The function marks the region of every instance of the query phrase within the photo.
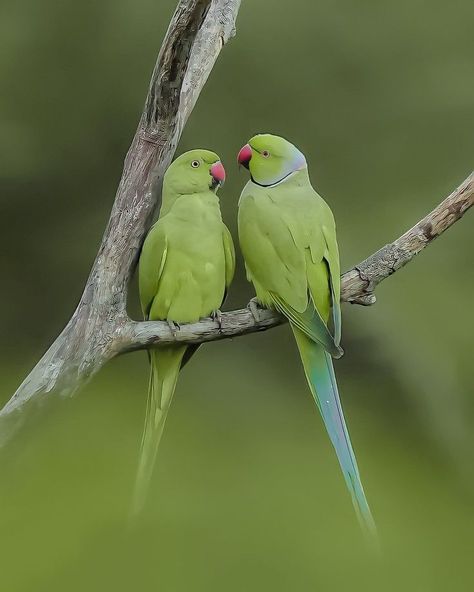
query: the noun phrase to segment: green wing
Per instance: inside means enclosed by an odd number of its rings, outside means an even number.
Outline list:
[[[223,243],[225,259],[225,282],[226,288],[229,288],[234,276],[235,270],[235,250],[232,237],[229,230],[225,224],[223,224]]]
[[[326,240],[326,249],[324,253],[324,258],[329,266],[329,282],[331,290],[332,310],[332,318],[334,326],[334,340],[338,346],[341,342],[341,270],[339,262],[339,250],[335,239],[336,235],[331,236],[326,227],[323,225],[323,233]]]
[[[296,311],[275,294],[271,294],[276,309],[289,319],[289,321],[307,335],[312,341],[320,343],[326,351],[336,358],[341,357],[343,352],[335,343],[333,338],[326,324],[322,318],[317,308],[312,301],[309,301],[307,309],[302,314]]]
[[[144,243],[139,263],[139,289],[142,311],[145,319],[149,319],[149,314],[154,300],[158,292],[159,283],[166,263],[168,248],[168,243],[165,232],[164,225],[161,220],[158,220],[150,231]]]
[[[324,252],[324,256],[329,268],[329,279],[331,292],[332,308],[332,313],[334,329],[334,341],[339,346],[341,338],[341,315],[340,294],[341,290],[340,267],[339,253],[336,235],[336,231],[334,219],[331,211],[327,205],[329,213],[325,222],[322,226],[323,235],[325,240],[326,248]]]
[[[335,273],[338,263],[337,243],[334,250],[335,236],[332,242],[330,234],[325,239],[323,225],[331,226],[332,214],[323,200],[310,188],[303,190],[297,187],[299,194],[290,198],[288,208],[282,200],[275,204],[270,198],[250,195],[242,201],[239,216],[239,232],[250,279],[267,291],[265,300],[269,302],[312,340],[319,343],[334,357],[340,357],[342,353],[337,340],[340,333],[340,312],[335,314],[337,329],[333,338],[327,326],[333,302],[338,302],[336,295],[340,289],[338,281],[339,275]]]

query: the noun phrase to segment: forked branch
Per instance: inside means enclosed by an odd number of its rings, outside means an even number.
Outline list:
[[[130,322],[126,314],[127,287],[132,275],[141,245],[159,201],[162,177],[172,159],[183,129],[218,56],[225,43],[233,36],[240,0],[179,0],[156,62],[140,122],[125,160],[124,168],[108,224],[97,256],[78,306],[65,328],[0,413],[0,417],[4,417],[31,399],[52,391],[71,394],[117,352],[117,340],[123,326]]]
[[[176,342],[199,343],[237,336],[271,328],[284,322],[283,318],[273,311],[261,310],[257,321],[247,308],[223,314],[221,328],[211,318],[183,326],[173,335],[165,322],[134,322],[126,314],[127,286],[133,273],[138,254],[159,200],[159,189],[163,175],[171,160],[185,124],[224,44],[233,35],[240,0],[180,0],[171,22],[156,63],[140,123],[124,163],[124,169],[110,217],[101,245],[77,309],[63,331],[9,401],[0,412],[0,443],[12,433],[6,420],[26,402],[52,391],[70,395],[115,355],[129,351]],[[375,303],[374,289],[382,281],[407,263],[433,240],[458,220],[474,202],[474,174],[470,175],[462,185],[421,221],[399,238],[374,254],[342,276],[342,301],[368,305]]]

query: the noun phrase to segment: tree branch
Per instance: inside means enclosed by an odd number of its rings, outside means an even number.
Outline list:
[[[223,46],[233,33],[241,0],[180,0],[163,43],[152,77],[143,113],[136,133],[124,163],[124,169],[108,224],[95,262],[78,306],[66,327],[0,413],[0,442],[10,435],[13,429],[9,423],[13,411],[20,409],[30,399],[39,397],[53,390],[62,394],[71,394],[115,355],[134,350],[180,342],[201,343],[269,329],[286,321],[274,311],[260,310],[257,321],[247,308],[223,314],[221,328],[211,318],[183,326],[174,335],[165,322],[134,322],[126,314],[127,287],[135,266],[139,251],[157,204],[162,177],[172,158],[184,126]],[[459,219],[474,202],[474,173],[462,185],[429,214],[398,239],[382,248],[342,276],[342,300],[368,306],[375,302],[374,289],[380,282],[399,269]]]
[[[463,182],[459,187],[426,216],[400,237],[393,242],[383,247],[342,276],[342,290],[341,299],[347,302],[368,305],[375,303],[374,290],[379,283],[391,275],[409,262],[428,245],[462,217],[467,210],[474,204],[474,171]]]
[[[125,160],[123,172],[107,227],[98,253],[80,301],[68,324],[0,413],[0,417],[4,417],[34,397],[52,391],[71,394],[109,359],[117,353],[116,341],[122,327],[129,322],[126,312],[127,286],[132,276],[140,248],[159,200],[162,177],[172,159],[185,124],[223,46],[235,32],[235,23],[241,0],[179,0],[157,59],[141,119]]]
[[[382,248],[342,276],[341,281],[341,301],[365,305],[374,304],[376,300],[374,290],[378,284],[409,262],[422,250],[464,215],[467,210],[474,204],[474,173],[472,173],[458,188],[432,211],[398,239]],[[259,309],[259,318],[257,322],[248,308],[222,314],[221,329],[213,319],[204,319],[198,323],[183,325],[174,336],[165,322],[130,322],[123,326],[117,345],[122,352],[146,348],[152,345],[166,345],[174,342],[199,343],[234,337],[259,331],[266,330],[284,323],[286,319],[274,311]]]

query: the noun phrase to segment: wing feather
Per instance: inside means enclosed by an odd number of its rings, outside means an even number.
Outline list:
[[[332,306],[332,313],[334,329],[334,336],[336,344],[339,345],[341,338],[341,331],[342,327],[341,316],[340,293],[340,266],[338,245],[336,237],[335,224],[330,230],[325,224],[322,228],[326,246],[324,257],[327,262],[329,269],[329,280],[331,292]]]
[[[223,244],[225,260],[225,284],[227,289],[229,287],[233,279],[235,271],[235,250],[232,237],[230,231],[224,223],[223,225]]]
[[[304,333],[313,341],[321,344],[327,352],[336,358],[341,357],[343,352],[334,342],[334,340],[326,324],[322,318],[316,306],[310,301],[306,310],[302,313],[296,311],[286,303],[276,294],[272,294],[272,298],[276,309],[285,316],[287,317],[290,322]]]
[[[150,311],[154,300],[158,292],[159,284],[166,263],[168,250],[168,243],[164,227],[159,220],[151,229],[144,243],[139,264],[139,291],[142,310],[145,320],[149,318]]]
[[[312,188],[295,187],[290,197],[286,194],[270,195],[264,190],[252,188],[252,193],[243,195],[239,212],[239,233],[249,278],[268,294],[268,304],[272,305],[283,314],[312,340],[319,343],[334,357],[340,357],[343,351],[339,346],[341,329],[339,300],[340,293],[339,263],[333,216],[329,207]],[[332,309],[335,331],[333,336],[327,326]]]

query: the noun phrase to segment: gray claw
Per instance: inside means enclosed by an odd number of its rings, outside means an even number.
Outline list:
[[[219,332],[222,332],[222,312],[218,309],[211,313],[211,318],[216,322],[217,322],[219,328]]]
[[[167,319],[167,323],[174,338],[177,334],[180,329],[180,325],[177,323],[171,320]]]
[[[250,311],[256,323],[259,323],[260,320],[259,315],[259,309],[261,308],[257,299],[257,298],[253,297],[250,301],[247,306],[247,307]]]

